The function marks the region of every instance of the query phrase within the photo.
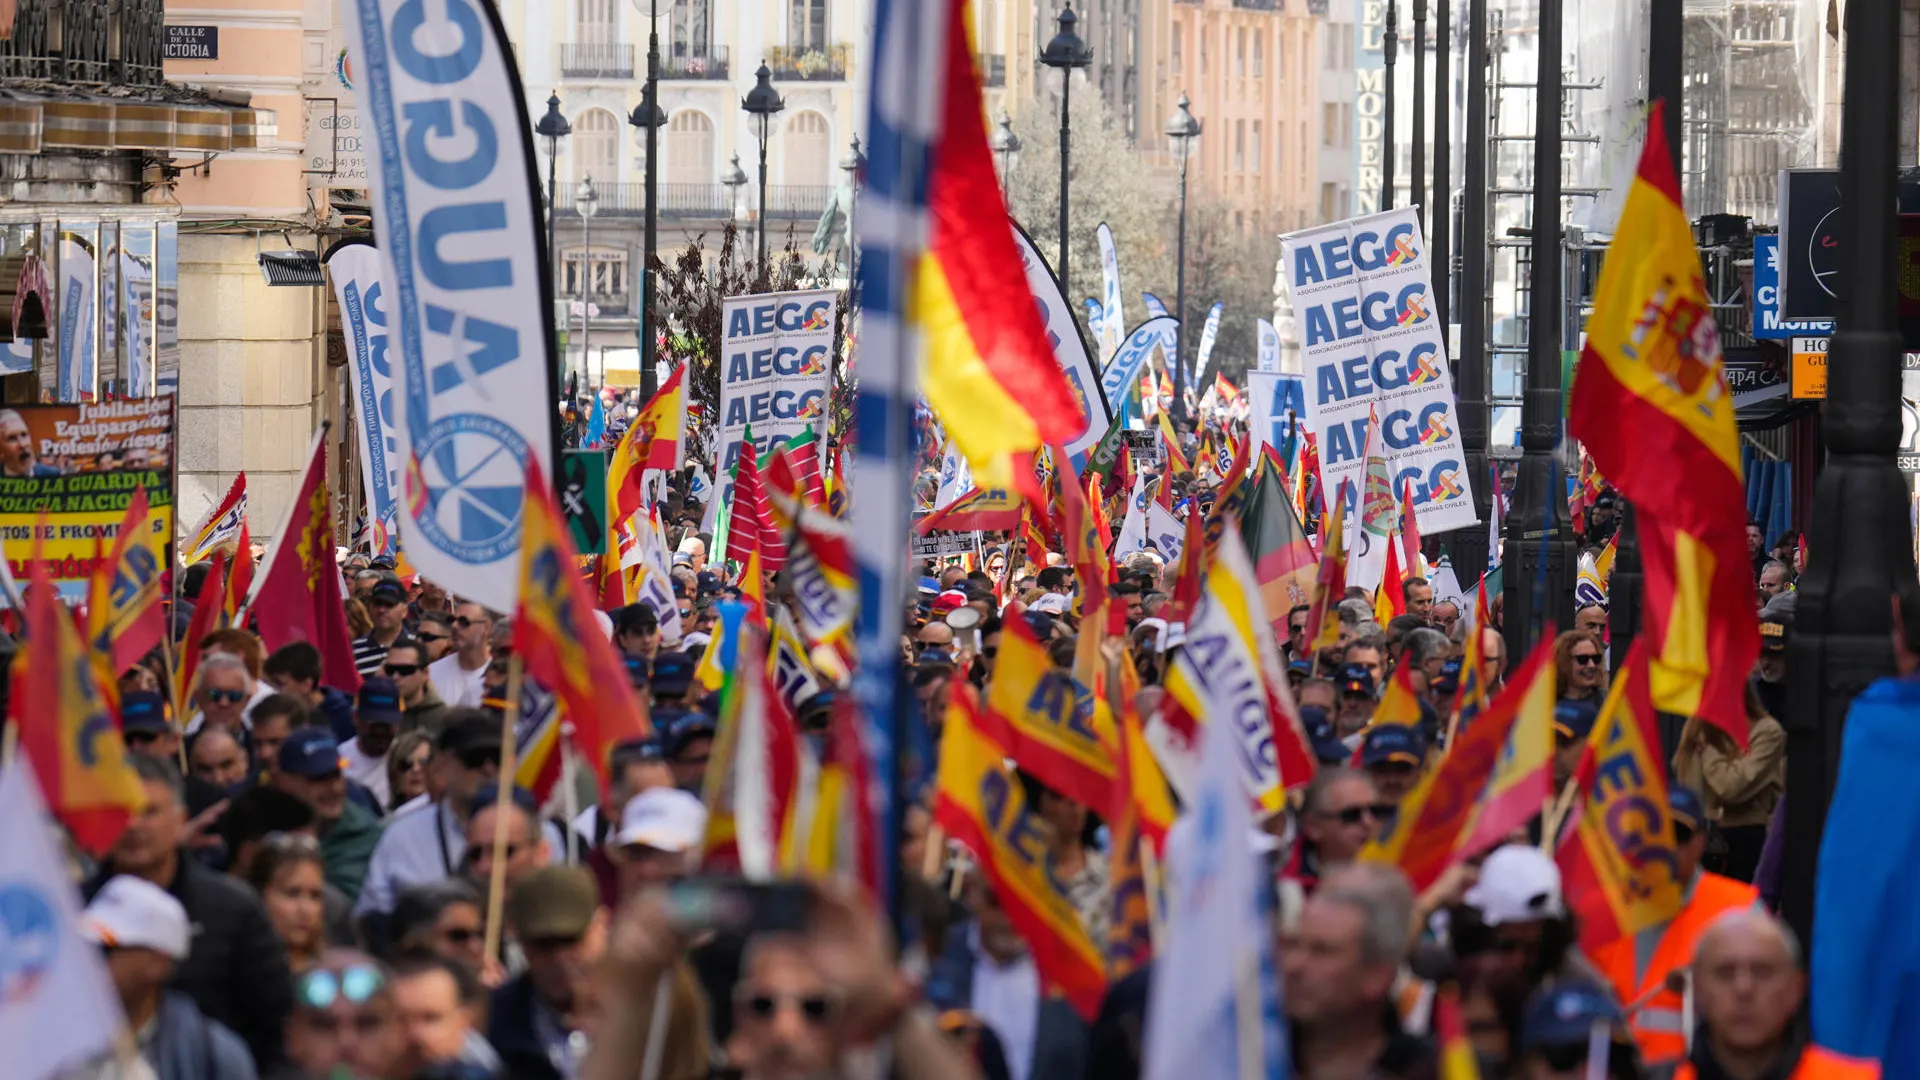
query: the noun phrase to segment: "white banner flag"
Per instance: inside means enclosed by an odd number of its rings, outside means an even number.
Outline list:
[[[1124,339],[1125,325],[1118,258],[1111,230],[1104,221],[1097,226],[1096,234],[1102,260],[1102,273],[1101,326],[1099,346],[1102,361],[1116,352]]]
[[[56,402],[93,401],[96,395],[98,342],[97,337],[97,266],[92,244],[72,234],[63,234],[59,244],[57,377]]]
[[[1263,372],[1277,372],[1281,370],[1280,361],[1280,340],[1278,332],[1272,322],[1263,318],[1256,320],[1258,337],[1257,348],[1257,370]]]
[[[1394,494],[1411,481],[1420,532],[1430,535],[1477,522],[1463,451],[1443,332],[1434,313],[1424,240],[1416,211],[1405,209],[1354,219],[1283,236],[1282,268],[1289,278],[1305,373],[1307,422],[1318,443],[1324,490],[1331,493],[1350,480],[1356,493],[1364,491],[1364,456],[1371,409],[1377,409]]]
[[[348,354],[347,366],[353,398],[362,473],[374,554],[394,554],[398,540],[402,464],[392,416],[398,405],[393,386],[388,318],[381,256],[373,245],[356,241],[336,245],[324,259],[332,280]]]
[[[557,440],[557,387],[549,277],[532,137],[517,69],[496,7],[482,0],[348,0],[342,4],[364,130],[374,137],[367,159],[383,274],[394,295],[383,307],[400,346],[393,376],[400,401],[390,417],[405,479],[399,522],[408,560],[425,576],[495,610],[512,611],[517,605],[525,475],[530,461],[550,471]]]
[[[1197,357],[1192,379],[1197,384],[1205,380],[1212,352],[1217,339],[1221,317],[1223,312],[1223,304],[1217,301],[1210,309],[1199,341]]]
[[[1073,318],[1071,309],[1055,276],[1022,228],[1012,227],[1029,288],[1039,310],[1053,352],[1072,389],[1082,419],[1079,431],[1062,444],[1077,465],[1102,437],[1111,423],[1110,396],[1102,394],[1099,370]],[[1118,341],[1125,328],[1116,321],[1101,323],[1101,334],[1111,333]],[[1102,360],[1112,356],[1111,350],[1102,349]]]

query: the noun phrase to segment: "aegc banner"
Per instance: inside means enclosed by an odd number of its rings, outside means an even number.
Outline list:
[[[1350,479],[1355,493],[1364,489],[1364,457],[1371,412],[1376,411],[1395,493],[1410,480],[1421,533],[1429,535],[1476,522],[1443,337],[1433,306],[1424,239],[1416,212],[1407,208],[1284,235],[1282,264],[1290,282],[1305,379],[1307,424],[1317,438],[1324,486],[1331,492]]]
[[[1246,375],[1249,406],[1249,434],[1256,447],[1266,445],[1285,455],[1298,452],[1299,435],[1306,423],[1305,384],[1301,375],[1264,371],[1248,371]]]
[[[1030,291],[1033,295],[1055,357],[1074,392],[1081,419],[1079,431],[1062,445],[1077,464],[1083,462],[1088,451],[1100,442],[1111,421],[1111,411],[1098,379],[1097,370],[1056,277],[1022,228],[1014,224],[1015,239]],[[1120,331],[1117,314],[1111,331],[1117,340]],[[1112,298],[1116,313],[1118,308],[1117,283]]]
[[[332,279],[348,354],[348,365],[374,554],[394,554],[398,540],[401,461],[398,444],[393,435],[393,413],[396,407],[389,349],[389,327],[379,252],[372,244],[356,241],[337,244],[324,260]]]
[[[495,610],[512,611],[517,605],[525,475],[530,460],[550,471],[557,437],[557,387],[548,272],[529,121],[515,63],[495,6],[485,0],[349,0],[343,3],[362,121],[374,140],[367,158],[385,283],[393,291],[383,304],[400,360],[392,372],[400,403],[390,416],[406,482],[399,519],[405,553],[421,574]]]
[[[749,425],[752,429],[755,455],[816,426],[828,406],[837,291],[828,289],[729,297],[724,300],[720,378],[719,505],[730,505],[732,494],[731,475]]]

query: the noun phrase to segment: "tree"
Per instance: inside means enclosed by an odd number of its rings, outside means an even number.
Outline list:
[[[723,301],[728,297],[833,286],[837,268],[830,259],[809,264],[791,228],[783,247],[769,254],[769,274],[762,275],[736,224],[729,220],[722,228],[716,252],[709,256],[706,235],[695,236],[668,264],[655,260],[658,294],[667,316],[667,359],[670,366],[692,365],[688,373],[689,411],[688,456],[710,466],[720,413],[720,360],[723,335]],[[836,302],[832,360],[830,438],[850,431],[851,407],[855,386],[846,367],[844,352],[848,314],[848,292],[842,289]]]
[[[1175,307],[1179,180],[1173,170],[1146,165],[1103,100],[1089,90],[1071,98],[1070,231],[1072,281],[1062,285],[1078,319],[1085,323],[1080,299],[1099,294],[1100,258],[1095,231],[1104,220],[1113,232],[1123,284],[1123,308],[1130,328],[1146,318],[1139,294],[1151,291],[1171,308]],[[1183,349],[1192,364],[1208,308],[1217,300],[1225,305],[1212,365],[1234,377],[1253,363],[1257,342],[1254,319],[1272,318],[1278,242],[1274,236],[1241,236],[1226,205],[1189,179],[1187,219],[1186,316],[1183,320]],[[1023,145],[1019,162],[1008,182],[1008,201],[1014,218],[1026,227],[1041,255],[1058,268],[1059,132],[1057,104],[1044,98],[1025,107],[1012,124]]]

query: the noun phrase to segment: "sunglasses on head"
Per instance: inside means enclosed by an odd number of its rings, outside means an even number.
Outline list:
[[[278,850],[320,852],[320,844],[316,836],[304,833],[298,833],[275,830],[264,835],[261,842],[268,847]]]
[[[381,991],[385,984],[384,976],[377,968],[362,964],[352,964],[337,972],[326,968],[313,970],[300,977],[295,986],[297,1000],[308,1009],[323,1010],[343,999],[352,1004],[364,1004]]]
[[[417,664],[400,664],[388,663],[383,666],[386,674],[393,677],[407,677],[417,673],[423,668]]]
[[[210,702],[224,704],[236,704],[246,700],[248,696],[247,691],[212,688],[205,688],[202,692]]]
[[[833,1011],[833,1001],[825,995],[778,995],[767,993],[756,993],[745,996],[743,1004],[748,1012],[757,1019],[763,1021],[771,1020],[783,1006],[792,1006],[810,1023],[818,1024],[827,1019]]]

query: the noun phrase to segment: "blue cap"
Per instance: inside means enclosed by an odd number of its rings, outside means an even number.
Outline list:
[[[1311,676],[1312,670],[1312,663],[1304,658],[1296,657],[1289,661],[1287,671],[1289,675],[1298,674],[1305,676]]]
[[[1363,695],[1369,697],[1374,695],[1374,681],[1368,668],[1359,664],[1348,664],[1343,666],[1340,672],[1339,691],[1342,695]]]
[[[653,660],[650,682],[655,695],[678,696],[686,694],[691,686],[697,661],[690,653],[683,651],[668,652],[662,651]]]
[[[1423,762],[1425,755],[1425,740],[1413,729],[1405,725],[1393,723],[1371,725],[1366,731],[1361,748],[1361,762],[1364,769],[1387,764],[1404,764],[1416,768]]]
[[[1670,809],[1675,826],[1698,832],[1707,820],[1705,808],[1700,796],[1692,789],[1684,785],[1676,784],[1670,788]]]
[[[162,695],[152,692],[136,691],[127,694],[122,700],[122,726],[124,731],[164,732],[172,728],[167,713],[167,704]]]
[[[1302,725],[1310,740],[1316,758],[1320,764],[1342,764],[1350,758],[1350,752],[1338,736],[1332,719],[1323,707],[1310,705],[1299,707],[1299,713]]]
[[[1463,666],[1462,661],[1458,659],[1452,659],[1444,662],[1439,673],[1430,683],[1430,688],[1436,691],[1450,694],[1458,691]]]
[[[1598,707],[1591,701],[1563,699],[1555,704],[1554,729],[1561,745],[1584,741],[1591,732],[1597,717]]]
[[[293,731],[282,745],[278,755],[278,767],[281,772],[308,778],[319,778],[335,775],[343,771],[339,745],[328,730],[315,727],[303,727]]]
[[[403,712],[399,690],[394,680],[384,676],[371,676],[364,679],[358,692],[356,714],[359,721],[366,723],[382,723],[398,726],[403,720]]]
[[[669,727],[665,728],[661,736],[662,748],[668,758],[677,758],[694,739],[714,736],[717,731],[716,719],[700,711],[685,711],[675,718]]]
[[[1533,994],[1524,1009],[1520,1037],[1520,1047],[1524,1051],[1547,1047],[1588,1044],[1594,1023],[1619,1024],[1624,1022],[1617,1006],[1603,989],[1584,980],[1572,979],[1558,982]]]
[[[929,598],[940,593],[939,580],[933,577],[920,577],[918,584],[918,592]]]
[[[634,688],[645,688],[650,685],[651,669],[651,664],[647,657],[636,655],[624,654],[622,658],[631,684]]]

